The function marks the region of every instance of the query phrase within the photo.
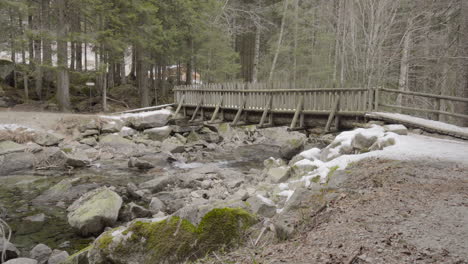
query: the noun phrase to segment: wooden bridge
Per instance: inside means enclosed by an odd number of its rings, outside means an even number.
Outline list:
[[[417,122],[411,119],[403,119],[383,114],[382,112],[391,113],[395,112],[416,113],[430,115],[437,120],[445,118],[468,120],[468,113],[440,111],[439,107],[441,103],[454,105],[468,103],[468,99],[457,97],[379,88],[372,89],[358,88],[320,88],[284,89],[290,86],[286,84],[242,83],[217,84],[178,86],[174,88],[175,104],[177,105],[176,114],[182,114],[191,121],[226,122],[231,121],[232,125],[251,124],[257,124],[261,127],[280,125],[289,125],[291,130],[299,130],[311,127],[323,126],[327,132],[334,125],[337,130],[339,126],[348,127],[354,127],[356,123],[371,119],[380,119],[397,123],[404,123],[412,127],[419,127],[430,131],[468,139],[468,131],[464,129],[446,129],[442,126],[431,126],[424,122]],[[421,108],[397,105],[391,102],[396,102],[398,96],[409,98],[422,98],[428,102],[432,102],[432,107]]]

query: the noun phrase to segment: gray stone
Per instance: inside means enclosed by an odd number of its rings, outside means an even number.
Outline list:
[[[102,124],[101,129],[102,133],[116,133],[120,132],[123,126],[123,124],[121,121],[117,120],[105,120]]]
[[[48,261],[48,264],[61,264],[63,263],[68,259],[69,255],[66,251],[57,250],[53,250],[51,256]]]
[[[98,144],[97,140],[93,137],[88,137],[90,138],[85,138],[81,140],[80,139],[80,143],[85,144],[92,147],[96,146]]]
[[[199,125],[192,125],[194,126],[186,125],[182,126],[176,125],[172,125],[172,131],[175,133],[185,133],[193,131],[199,131],[201,130],[203,126]]]
[[[141,170],[146,170],[154,168],[154,165],[149,162],[150,161],[143,160],[133,157],[131,157],[128,162],[128,166],[129,168],[133,168],[133,167],[137,168]]]
[[[52,253],[52,249],[50,248],[46,245],[42,244],[38,244],[31,250],[30,255],[33,259],[37,260],[38,264],[46,264],[49,258]]]
[[[270,168],[267,172],[267,176],[268,180],[272,183],[281,183],[286,181],[290,178],[291,172],[291,171],[290,167],[286,166],[280,166],[282,167]]]
[[[76,153],[72,154],[67,154],[66,165],[76,168],[79,168],[88,166],[92,163],[91,162],[87,156],[83,153]]]
[[[63,136],[53,133],[46,132],[44,131],[34,131],[33,134],[33,141],[38,144],[42,146],[56,146],[64,139]]]
[[[86,236],[100,233],[107,226],[112,226],[116,221],[118,217],[119,211],[122,205],[122,198],[117,193],[105,187],[104,188],[100,188],[87,193],[71,205],[67,210],[69,211],[68,216],[68,221],[71,226],[76,229],[80,235]]]
[[[149,210],[132,202],[124,206],[120,211],[119,215],[119,219],[125,222],[127,222],[137,218],[144,218],[151,217],[153,212]]]
[[[169,126],[166,126],[162,127],[158,127],[150,129],[144,130],[143,134],[147,135],[149,139],[156,141],[162,141],[167,138],[168,138],[172,131],[172,128]]]
[[[4,249],[6,250],[5,259],[8,260],[13,259],[18,257],[20,253],[18,249],[12,243],[5,240],[1,237],[0,238],[0,249]],[[0,258],[2,255],[2,251],[0,250]]]
[[[118,147],[122,145],[134,145],[134,143],[130,140],[124,138],[118,135],[116,135],[110,134],[112,135],[101,136],[99,142],[103,145],[107,145],[115,147]]]
[[[0,144],[0,155],[3,155],[18,152],[22,152],[26,150],[26,146],[19,144],[16,143],[12,141],[1,141]]]
[[[5,264],[38,264],[37,260],[33,259],[25,258],[14,258],[16,259],[12,259],[4,263]]]
[[[154,196],[151,200],[149,207],[149,210],[155,214],[159,213],[157,212],[165,211],[165,205],[159,198],[155,197]]]
[[[12,153],[4,155],[0,155],[0,175],[7,175],[13,172],[25,170],[33,168],[34,164],[35,164],[36,160],[35,156],[31,153],[23,152],[25,153],[19,152],[15,152],[17,153]]]
[[[396,124],[394,125],[387,125],[382,127],[388,132],[392,132],[399,135],[407,135],[408,133],[408,129],[403,125]]]
[[[166,110],[159,110],[161,111],[145,112],[147,113],[136,114],[129,117],[128,120],[134,128],[141,130],[157,127],[161,127],[165,126],[168,122],[172,114],[170,111]]]
[[[351,145],[353,148],[362,151],[368,151],[373,144],[378,140],[377,136],[366,136],[361,133],[357,133],[353,139]]]
[[[286,214],[285,215],[281,214],[277,218],[273,220],[273,223],[275,234],[278,240],[283,241],[287,240],[287,239],[291,238],[294,233],[295,229],[295,224],[296,220],[293,216]]]
[[[184,143],[180,141],[177,137],[171,137],[166,139],[162,142],[161,149],[163,151],[173,153],[181,153],[185,152],[185,148]]]
[[[135,130],[129,127],[122,127],[122,128],[119,133],[120,136],[127,138],[131,137],[137,134],[138,132]]]
[[[99,135],[99,130],[95,129],[87,129],[89,130],[85,130],[81,135],[84,139],[84,137],[88,137],[92,136]]]
[[[155,193],[163,191],[168,185],[176,183],[177,179],[177,178],[173,176],[165,175],[146,182],[140,184],[139,187],[144,189],[148,189]]]
[[[276,209],[277,209],[275,205],[266,201],[262,199],[257,195],[257,196],[250,197],[247,201],[247,202],[250,206],[250,211],[251,209],[253,213],[269,218],[273,217],[276,213]]]
[[[9,60],[1,59],[0,62],[0,80],[4,80],[14,71],[15,67],[15,63]]]
[[[41,214],[37,214],[32,216],[25,217],[24,220],[32,222],[44,222],[46,218],[45,214],[43,213],[39,213]]]
[[[286,162],[284,160],[280,159],[276,159],[272,157],[271,157],[263,161],[264,166],[266,169],[275,168],[283,166],[287,165],[286,164]]]

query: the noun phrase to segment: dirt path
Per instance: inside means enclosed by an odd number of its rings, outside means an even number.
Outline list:
[[[14,124],[21,125],[32,128],[36,129],[49,130],[55,130],[58,125],[75,120],[88,120],[96,116],[94,115],[85,115],[77,114],[61,113],[43,112],[33,111],[29,112],[25,111],[11,111],[5,110],[0,112],[0,125],[5,124]]]
[[[273,240],[264,241],[265,246],[244,248],[222,257],[225,262],[233,261],[237,263],[390,263],[468,263],[468,168],[455,164],[441,162],[437,163],[420,161],[407,162],[374,159],[360,162],[341,173],[347,174],[347,180],[343,183],[337,199],[318,215],[306,207],[299,213],[300,217],[297,222],[297,234],[291,239],[281,243]],[[211,263],[219,263],[216,259]]]

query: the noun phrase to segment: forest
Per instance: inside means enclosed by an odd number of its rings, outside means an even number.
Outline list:
[[[64,111],[108,111],[113,109],[112,105],[131,107],[155,105],[171,101],[171,91],[174,86],[184,84],[235,82],[281,82],[297,88],[378,87],[461,97],[468,97],[468,2],[460,0],[200,0],[1,0],[0,5],[0,50],[3,64],[9,61],[15,64],[15,74],[8,80],[19,100],[47,102]],[[439,105],[410,98],[399,99],[399,105],[419,105],[443,111],[464,107],[447,103]],[[458,112],[468,112],[466,108]]]

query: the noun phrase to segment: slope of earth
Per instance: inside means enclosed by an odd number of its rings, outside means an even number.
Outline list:
[[[344,171],[337,171],[333,177],[345,179],[334,192],[336,198],[328,202],[326,206],[316,210],[309,206],[313,201],[302,201],[306,206],[296,212],[296,235],[284,242],[278,242],[270,232],[257,245],[243,248],[229,254],[206,259],[204,263],[364,263],[468,263],[468,167],[454,163],[427,161],[400,161],[371,158],[351,165]]]

